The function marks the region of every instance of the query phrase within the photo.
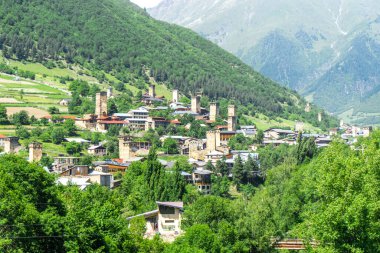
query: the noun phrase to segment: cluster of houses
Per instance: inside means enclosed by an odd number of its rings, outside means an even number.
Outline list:
[[[198,120],[203,121],[204,125],[210,125],[216,122],[219,115],[219,104],[215,102],[210,103],[209,109],[202,108],[200,103],[201,97],[199,93],[192,96],[190,105],[180,103],[178,90],[173,90],[173,98],[169,106],[152,106],[158,102],[164,102],[163,97],[156,97],[155,86],[151,85],[147,94],[143,95],[142,100],[146,106],[131,110],[126,113],[116,113],[108,116],[107,103],[108,99],[113,96],[111,88],[106,92],[100,92],[96,94],[96,107],[95,114],[84,115],[80,118],[68,116],[61,120],[73,119],[79,128],[93,131],[106,132],[112,125],[127,127],[131,130],[137,130],[146,131],[160,127],[165,128],[169,125],[181,125],[180,119],[168,120],[164,118],[150,116],[150,110],[171,110],[174,117],[186,114],[191,114]],[[200,139],[184,136],[162,136],[161,141],[170,138],[176,141],[181,155],[187,155],[189,163],[193,169],[190,173],[183,171],[182,175],[188,183],[193,184],[201,193],[210,194],[212,189],[211,178],[213,172],[206,169],[209,162],[215,166],[219,160],[225,159],[229,171],[228,176],[232,177],[232,169],[237,157],[241,157],[244,163],[250,157],[259,163],[259,156],[256,152],[258,145],[253,145],[251,150],[231,150],[228,144],[229,140],[237,134],[241,134],[247,137],[254,137],[257,133],[255,126],[241,126],[237,130],[237,114],[235,105],[229,105],[225,125],[219,125],[206,133],[206,138]],[[57,183],[64,185],[76,185],[81,189],[85,189],[88,185],[96,183],[112,189],[120,185],[120,181],[115,179],[115,174],[126,173],[132,162],[144,160],[152,146],[151,142],[142,140],[133,136],[120,136],[118,144],[119,158],[101,161],[101,157],[108,153],[104,143],[93,145],[88,144],[88,154],[99,157],[99,161],[93,162],[92,166],[82,165],[80,157],[55,156],[51,171],[59,176]],[[183,202],[157,202],[157,209],[152,211],[128,218],[130,220],[137,217],[145,217],[147,229],[146,237],[150,238],[159,232],[169,242],[181,233],[180,227]],[[317,147],[323,147],[328,146],[334,136],[340,135],[342,139],[351,140],[361,136],[369,136],[372,127],[359,127],[349,126],[342,123],[339,128],[331,129],[328,135],[322,134],[302,134],[306,137],[314,137]],[[303,122],[297,122],[294,130],[271,128],[265,131],[262,145],[272,145],[277,146],[282,144],[295,145],[297,141],[297,137],[304,127]],[[8,137],[0,135],[0,144],[3,148],[5,153],[17,153],[21,147],[17,137]],[[43,158],[42,143],[33,142],[29,146],[29,161],[34,162],[39,161]],[[89,143],[90,142],[81,138],[66,138],[67,142]],[[159,160],[165,168],[170,169],[174,166],[174,162]],[[310,104],[308,104],[304,111],[310,110]],[[260,175],[260,171],[255,171],[256,175]],[[317,117],[322,120],[322,113]],[[70,101],[60,101],[64,104]]]

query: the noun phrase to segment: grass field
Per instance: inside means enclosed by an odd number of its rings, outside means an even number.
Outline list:
[[[276,120],[272,120],[262,114],[258,114],[254,117],[248,116],[244,116],[253,121],[258,129],[263,130],[270,129],[268,128],[275,127],[289,127],[293,130],[295,126],[295,122],[281,118],[276,118]],[[305,123],[304,126],[304,130],[316,133],[318,133],[322,131],[320,129],[313,126],[311,124]]]

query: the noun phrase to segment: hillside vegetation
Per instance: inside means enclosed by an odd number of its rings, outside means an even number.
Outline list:
[[[94,77],[101,81],[107,80],[111,74],[119,81],[132,85],[147,82],[150,75],[158,82],[165,82],[170,89],[176,87],[186,94],[201,90],[213,100],[223,97],[236,100],[244,105],[250,104],[252,109],[266,114],[288,118],[292,115],[300,120],[308,121],[317,126],[315,111],[307,116],[303,110],[305,101],[294,92],[280,86],[254,71],[235,57],[187,29],[157,21],[151,18],[141,9],[127,1],[116,0],[62,1],[54,0],[50,1],[35,0],[31,1],[0,1],[0,46],[6,58],[21,61],[29,61],[42,63],[51,68],[76,64],[88,69]],[[324,125],[329,125],[327,116]]]

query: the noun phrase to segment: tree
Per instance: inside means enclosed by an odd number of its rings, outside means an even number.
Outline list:
[[[30,163],[23,158],[13,155],[0,156],[0,215],[1,225],[0,252],[63,252],[64,244],[64,238],[60,236],[64,233],[63,227],[64,223],[65,209],[56,186],[55,177],[44,170],[35,163]],[[25,240],[20,238],[32,238],[39,238],[39,240]]]
[[[236,186],[239,187],[239,185],[243,183],[244,175],[244,167],[242,159],[239,154],[235,159],[232,171],[233,177],[233,181]]]
[[[54,161],[53,158],[52,158],[49,156],[43,156],[40,161],[40,165],[46,167],[51,168],[52,165]]]
[[[79,143],[74,142],[70,142],[66,144],[66,152],[70,155],[76,154],[78,155],[82,150],[82,145]]]
[[[3,124],[8,124],[9,122],[7,116],[7,111],[5,106],[1,105],[0,106],[0,125]]]
[[[229,197],[230,182],[226,176],[222,176],[220,177],[213,175],[212,178],[212,184],[211,193],[216,196],[225,197]]]
[[[166,138],[164,142],[163,143],[163,147],[162,145],[163,149],[168,153],[166,154],[177,154],[179,153],[178,149],[178,145],[176,141],[174,139],[170,138]]]
[[[216,172],[221,174],[223,176],[227,176],[228,178],[229,174],[229,170],[228,167],[226,163],[226,157],[224,156],[223,155],[222,159],[218,160],[215,167]]]
[[[244,165],[244,170],[242,182],[244,184],[251,183],[251,184],[255,183],[256,185],[260,182],[259,177],[260,173],[260,169],[257,163],[252,157],[253,156],[249,155],[247,160]]]
[[[205,169],[210,171],[215,172],[216,171],[214,166],[211,161],[210,159],[206,164]]]
[[[29,123],[29,118],[28,113],[24,110],[21,111],[12,115],[12,123],[15,125],[28,125]]]
[[[22,88],[19,92],[20,100],[23,100],[24,95],[24,91]]]
[[[55,144],[59,144],[64,140],[65,136],[65,129],[61,127],[57,127],[53,128],[51,132],[51,136],[50,136],[53,143]]]
[[[302,163],[310,161],[318,152],[318,149],[315,143],[315,138],[302,138],[302,134],[301,133],[298,139],[297,152],[297,160],[298,164],[302,164]]]
[[[30,134],[26,128],[22,126],[18,126],[16,130],[16,136],[20,138],[21,139],[28,139],[30,136]]]
[[[264,139],[264,132],[262,130],[258,130],[256,136],[256,140],[258,144],[262,144]]]
[[[75,124],[75,121],[71,119],[68,119],[64,121],[63,125],[62,125],[66,132],[68,136],[75,136],[76,134],[77,128]]]
[[[60,112],[58,108],[54,106],[48,108],[48,112],[51,114],[59,114]]]

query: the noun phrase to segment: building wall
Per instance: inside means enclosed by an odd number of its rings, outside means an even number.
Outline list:
[[[31,143],[29,146],[29,161],[32,162],[39,162],[42,158],[43,154],[42,149],[42,144],[40,143]]]
[[[236,109],[235,105],[229,105],[228,108],[228,117],[235,117],[236,115]]]
[[[210,103],[210,109],[209,120],[215,122],[217,117],[219,113],[219,107],[218,103],[214,102]]]
[[[212,130],[206,133],[207,142],[207,146],[206,146],[208,151],[211,151],[209,152],[216,150],[216,131]]]
[[[149,92],[148,93],[150,97],[156,97],[155,85],[150,85],[149,88]]]
[[[229,116],[228,119],[228,131],[236,131],[236,116]]]
[[[18,139],[17,137],[8,137],[4,139],[4,152],[8,154],[11,153],[15,153],[17,148],[18,148],[19,144]]]
[[[175,214],[161,214],[159,211],[158,216],[158,230],[160,234],[173,234],[173,232],[178,231],[176,232],[181,232],[181,228],[180,230],[181,224],[181,214],[179,210],[180,209],[175,208]],[[168,226],[174,226],[174,230],[169,231],[164,227],[165,225]],[[168,219],[170,221],[175,221],[172,223],[167,223]]]
[[[119,158],[125,161],[129,160],[132,156],[131,145],[129,144],[131,144],[129,140],[125,140],[127,139],[124,137],[120,137],[119,140]]]
[[[191,108],[192,112],[199,113],[200,113],[201,109],[200,104],[200,99],[201,97],[197,95],[198,96],[192,96],[191,101]]]
[[[176,90],[173,90],[173,97],[172,102],[177,103],[175,102],[179,102],[179,95],[178,90],[174,89]]]
[[[107,92],[99,92],[101,93],[96,93],[96,104],[95,113],[98,117],[102,116],[106,116],[108,115],[107,106]]]

